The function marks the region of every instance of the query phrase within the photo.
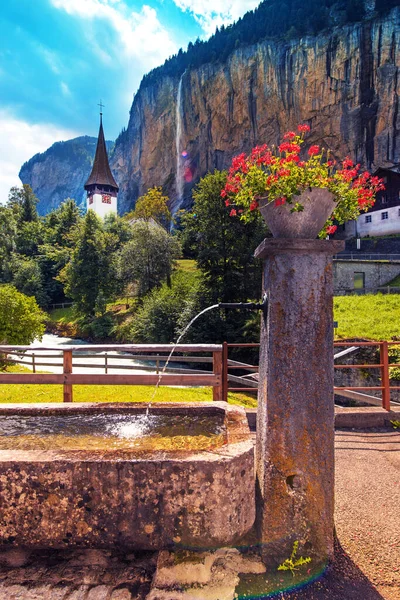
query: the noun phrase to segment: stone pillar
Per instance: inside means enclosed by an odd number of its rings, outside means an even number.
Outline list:
[[[272,567],[290,556],[294,540],[299,542],[299,555],[312,557],[314,564],[328,560],[333,557],[334,467],[333,327],[333,293],[332,256],[343,249],[344,243],[339,241],[296,239],[267,239],[257,249],[254,256],[264,259],[264,288],[269,300],[268,314],[262,320],[260,357],[256,460],[258,497],[257,502],[259,536],[262,544],[264,561]]]

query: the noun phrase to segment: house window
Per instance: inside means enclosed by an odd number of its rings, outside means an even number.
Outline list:
[[[357,290],[361,290],[365,288],[365,273],[363,272],[354,272],[353,283],[354,289]]]
[[[365,219],[365,223],[371,223],[372,221],[372,215],[366,215]]]
[[[381,215],[381,219],[384,220],[388,219],[388,211],[384,211],[386,212],[382,212]]]
[[[385,195],[384,193],[381,198],[381,202],[382,204],[386,204],[388,202],[387,197],[386,193]]]

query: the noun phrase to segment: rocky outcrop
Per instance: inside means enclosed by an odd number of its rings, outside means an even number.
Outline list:
[[[83,186],[89,175],[92,167],[97,142],[97,138],[87,136],[83,136],[74,139],[55,143],[45,153],[38,153],[22,166],[19,175],[22,183],[30,185],[39,200],[38,209],[39,214],[43,215],[60,205],[62,201],[69,197],[74,199],[81,208],[86,207],[86,193]],[[106,142],[108,151],[113,147],[113,141]]]
[[[191,186],[208,171],[227,167],[234,155],[261,143],[276,143],[281,133],[304,121],[311,125],[310,142],[323,145],[339,157],[350,155],[368,169],[400,163],[399,69],[400,65],[400,9],[396,8],[383,18],[369,20],[299,40],[263,42],[235,50],[225,64],[209,63],[197,69],[189,69],[182,75],[182,100],[178,111],[176,105],[179,78],[160,75],[156,84],[148,85],[144,81],[134,99],[127,130],[117,140],[111,164],[120,188],[119,209],[122,213],[132,208],[138,196],[151,186],[162,185],[171,197],[174,209],[189,202]],[[183,198],[177,198],[176,184],[177,156],[176,131],[179,117],[181,121],[181,138],[178,144],[179,152],[185,151],[183,174],[185,178]]]

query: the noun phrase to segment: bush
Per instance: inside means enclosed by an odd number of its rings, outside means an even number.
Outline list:
[[[10,285],[2,285],[0,288],[0,343],[12,345],[28,345],[38,337],[40,340],[45,330],[45,315],[40,309],[35,299],[18,292],[16,288]]]
[[[199,278],[198,273],[177,272],[172,278],[171,288],[166,283],[151,292],[144,298],[142,306],[138,309],[132,321],[129,333],[130,341],[137,343],[170,343],[176,341],[181,316],[185,311],[186,306],[197,293]]]

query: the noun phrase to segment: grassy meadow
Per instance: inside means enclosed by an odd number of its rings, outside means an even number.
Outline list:
[[[73,389],[73,402],[165,402],[169,403],[180,402],[209,402],[213,400],[212,388],[182,388],[161,386],[154,397],[154,386],[88,385],[75,385]],[[61,385],[29,384],[14,384],[10,385],[0,385],[0,403],[33,403],[37,402],[50,403],[63,401],[63,390]],[[257,403],[255,397],[244,393],[228,393],[228,403],[248,407],[256,407]],[[25,367],[17,365],[7,367],[7,372],[18,373],[30,373],[31,371]]]
[[[389,340],[400,335],[400,295],[375,294],[377,295],[368,294],[370,295],[362,295],[342,296],[334,298],[334,318],[338,323],[338,328],[336,332],[336,336],[341,339],[348,338],[364,338],[370,340]]]

